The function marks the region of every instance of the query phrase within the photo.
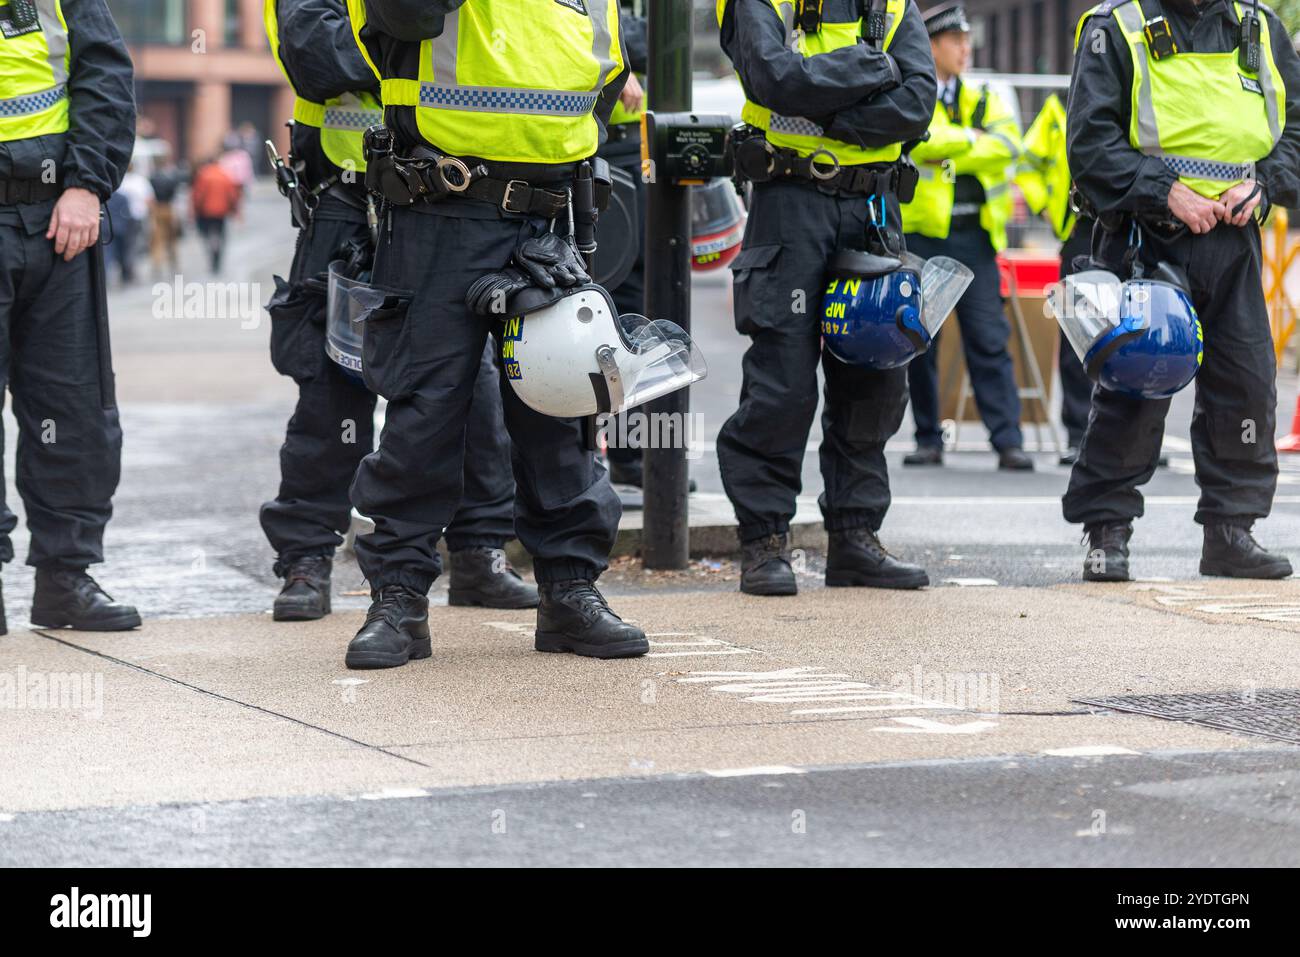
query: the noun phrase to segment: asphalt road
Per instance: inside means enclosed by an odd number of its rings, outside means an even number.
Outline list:
[[[560,866],[564,867],[831,866],[966,867],[1295,866],[1300,863],[1300,806],[1293,783],[1300,772],[1300,753],[1289,749],[1245,754],[1179,753],[1089,758],[1040,757],[918,762],[725,777],[692,775],[289,800],[265,800],[26,814],[0,826],[0,865],[93,866],[108,860],[122,866]]]

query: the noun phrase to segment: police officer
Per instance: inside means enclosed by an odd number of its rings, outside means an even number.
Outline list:
[[[733,262],[736,327],[749,338],[739,409],[724,423],[717,441],[722,481],[737,514],[743,551],[741,590],[749,594],[790,595],[798,590],[788,554],[788,531],[800,489],[804,450],[818,402],[817,365],[821,361],[827,380],[820,465],[825,483],[820,505],[830,537],[826,584],[916,588],[928,583],[924,570],[889,555],[876,537],[891,500],[883,446],[900,425],[906,401],[904,369],[877,371],[840,362],[821,350],[817,303],[826,285],[826,264],[839,248],[864,249],[873,210],[883,201],[887,220],[877,223],[895,249],[902,248],[897,195],[908,176],[900,164],[904,143],[923,137],[935,100],[934,68],[923,23],[911,0],[788,2],[781,0],[720,0],[721,45],[737,70],[746,98],[742,119],[757,132],[738,147],[737,164],[758,145],[758,163],[742,163],[742,173],[755,181],[743,249]]]
[[[0,389],[7,378],[19,429],[16,486],[25,506],[31,541],[27,562],[37,569],[31,617],[33,625],[106,631],[131,629],[141,623],[135,608],[114,602],[85,571],[88,565],[103,561],[102,539],[120,473],[121,434],[110,356],[100,229],[101,207],[119,185],[132,153],[135,121],[131,61],[103,0],[13,0],[0,8],[0,332],[3,336]],[[14,559],[11,539],[17,517],[0,504],[0,564]]]
[[[386,294],[365,319],[364,369],[367,380],[390,401],[378,449],[363,460],[352,487],[352,502],[375,522],[375,532],[358,537],[357,557],[373,588],[371,612],[347,650],[350,667],[388,667],[431,654],[425,593],[440,570],[435,545],[460,501],[466,418],[489,322],[470,312],[464,300],[472,282],[505,266],[517,249],[566,219],[575,183],[596,151],[627,73],[616,0],[577,0],[540,4],[477,0],[348,0],[354,32],[378,76],[390,135],[374,139],[368,169],[388,197],[372,281]],[[643,631],[618,619],[595,586],[616,535],[621,507],[604,471],[584,442],[584,423],[545,416],[526,407],[502,378],[505,423],[513,442],[518,536],[532,556],[541,594],[535,647],[604,658],[642,655],[649,649]],[[572,283],[578,263],[555,259],[548,267],[561,285]]]
[[[363,130],[382,121],[377,79],[355,44],[343,0],[265,0],[263,17],[272,49],[296,93],[292,137],[301,188],[317,195],[295,254],[289,280],[272,300],[272,359],[278,370],[296,380],[300,395],[281,450],[281,483],[278,496],[261,509],[261,524],[278,557],[274,570],[285,582],[272,610],[275,620],[315,620],[329,613],[332,557],[351,518],[348,487],[362,457],[372,451],[375,395],[325,356],[325,300],[318,282],[332,260],[367,252],[371,239],[367,218],[375,213],[364,186]],[[509,443],[503,429],[495,363],[485,348],[471,408],[463,501],[446,533],[450,556],[450,604],[507,608],[536,607],[537,590],[521,581],[500,550],[513,535],[514,484],[510,469]]]
[[[1261,243],[1257,220],[1273,205],[1300,206],[1300,62],[1282,23],[1266,8],[1220,0],[1107,0],[1085,17],[1074,70],[1068,122],[1069,161],[1079,188],[1102,220],[1093,246],[1098,264],[1118,271],[1136,255],[1146,269],[1163,261],[1186,274],[1205,340],[1190,433],[1200,498],[1194,519],[1204,526],[1201,574],[1274,579],[1291,574],[1290,563],[1256,544],[1250,527],[1270,512],[1278,474],[1275,446],[1275,360],[1261,278]],[[1083,524],[1090,543],[1083,577],[1093,580],[1126,580],[1132,520],[1144,514],[1140,487],[1156,469],[1169,401],[1133,399],[1099,387],[1062,508],[1067,521]]]
[[[922,179],[915,201],[904,207],[903,218],[909,249],[925,258],[947,255],[968,266],[976,276],[956,308],[966,363],[978,408],[998,457],[998,468],[1005,470],[1031,470],[1034,462],[1023,450],[1019,396],[1008,344],[1011,330],[1002,303],[997,255],[1007,246],[1006,226],[1013,208],[1009,182],[1021,149],[1019,129],[1009,109],[989,87],[964,84],[962,76],[970,60],[969,24],[962,3],[948,2],[928,10],[924,21],[931,40],[940,90],[928,139],[911,154],[921,167]],[[939,412],[937,348],[933,348],[909,367],[909,383],[918,449],[904,459],[906,465],[942,465],[942,437]]]

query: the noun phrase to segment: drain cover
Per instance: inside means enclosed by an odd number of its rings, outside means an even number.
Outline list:
[[[1141,714],[1168,720],[1181,721],[1234,732],[1261,736],[1300,745],[1300,689],[1260,689],[1252,691],[1232,691],[1126,695],[1088,699],[1074,699],[1076,703],[1123,712]]]

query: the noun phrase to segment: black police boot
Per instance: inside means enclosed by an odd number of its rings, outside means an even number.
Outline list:
[[[34,595],[30,618],[33,626],[54,628],[67,627],[87,631],[121,631],[141,626],[141,619],[135,607],[116,602],[82,569],[54,567],[41,567],[36,570]]]
[[[1076,463],[1078,456],[1078,450],[1077,446],[1070,446],[1059,456],[1058,464],[1062,466],[1072,466]]]
[[[498,548],[475,547],[450,552],[449,604],[453,606],[475,606],[499,609],[515,609],[536,608],[540,602],[536,587],[526,583],[506,559],[504,551]]]
[[[331,613],[331,582],[332,560],[327,554],[301,557],[284,562],[284,584],[273,605],[273,621],[306,621],[319,619]]]
[[[376,669],[398,667],[412,660],[428,658],[431,654],[431,642],[427,616],[428,608],[427,597],[410,588],[399,585],[389,585],[372,591],[372,601],[365,622],[348,646],[344,664],[350,669]]]
[[[1031,471],[1035,468],[1033,459],[1019,447],[1010,447],[998,450],[998,469],[1006,471]]]
[[[915,451],[906,455],[903,460],[904,466],[943,466],[943,451],[941,446],[922,445],[918,447]]]
[[[593,582],[583,579],[555,581],[541,586],[534,648],[540,652],[568,652],[583,656],[605,659],[636,657],[646,654],[650,645],[642,630],[621,620],[612,610]]]
[[[1221,524],[1207,524],[1204,528],[1204,540],[1200,568],[1201,575],[1255,579],[1280,579],[1292,575],[1292,566],[1286,558],[1271,554],[1255,541],[1248,526]]]
[[[888,553],[872,530],[867,527],[830,533],[825,581],[828,587],[843,587],[854,586],[899,589],[917,589],[929,585],[928,574],[920,566],[902,561]]]
[[[1130,580],[1128,564],[1129,554],[1128,543],[1133,531],[1132,524],[1128,522],[1112,522],[1087,525],[1084,530],[1089,550],[1084,562],[1083,577],[1084,581],[1105,582],[1120,582]]]
[[[743,593],[762,596],[785,596],[797,594],[797,583],[795,574],[790,564],[787,546],[787,536],[783,534],[774,534],[760,539],[742,543],[742,559],[740,589]]]
[[[0,585],[0,636],[8,635],[7,624],[7,619],[4,607],[2,585]]]

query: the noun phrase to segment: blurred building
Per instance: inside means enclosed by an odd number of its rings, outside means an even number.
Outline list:
[[[1080,17],[1095,5],[1095,0],[967,0],[966,6],[972,25],[975,67],[1005,73],[1069,73],[1072,67],[1074,34]]]
[[[171,144],[177,156],[195,161],[216,152],[226,134],[245,123],[252,124],[261,139],[272,135],[285,152],[288,140],[282,125],[292,112],[292,97],[270,52],[262,24],[262,0],[106,0],[131,52],[135,65],[137,107],[147,126]]]

